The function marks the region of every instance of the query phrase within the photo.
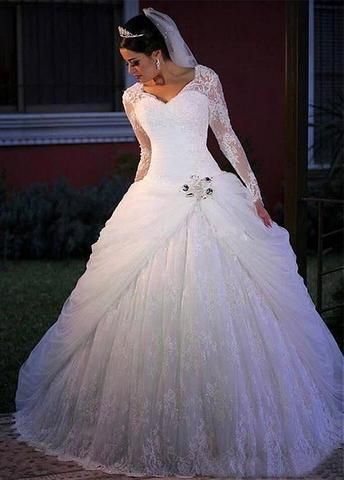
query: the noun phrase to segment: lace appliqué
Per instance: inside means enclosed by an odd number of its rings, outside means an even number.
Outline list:
[[[208,177],[200,178],[199,175],[194,174],[190,176],[190,182],[186,183],[181,187],[180,191],[185,192],[185,196],[190,197],[196,197],[198,200],[205,199],[212,195],[213,191],[212,184],[212,177]]]
[[[218,74],[208,67],[208,89],[207,93],[209,101],[209,124],[218,142],[220,149],[226,157],[231,163],[249,191],[254,202],[259,199],[262,201],[261,193],[255,176],[250,165],[245,152],[239,140],[232,127],[222,86]]]

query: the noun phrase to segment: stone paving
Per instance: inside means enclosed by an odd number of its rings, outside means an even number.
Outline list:
[[[104,480],[109,479],[124,480],[129,477],[118,475],[112,475],[97,471],[84,470],[81,466],[71,462],[64,462],[57,460],[57,457],[46,455],[34,449],[21,441],[18,441],[16,432],[10,427],[13,422],[12,414],[2,414],[0,417],[0,480]],[[297,478],[301,479],[318,480],[322,479],[335,480],[343,480],[344,476],[343,459],[343,447],[333,452],[333,454],[314,471],[311,476]],[[205,478],[215,478],[213,477],[197,477],[198,480]],[[253,479],[251,476],[250,480],[262,480],[260,479]],[[286,478],[280,478],[277,480],[286,480]],[[158,480],[154,476],[152,480]],[[269,480],[273,480],[271,476]]]

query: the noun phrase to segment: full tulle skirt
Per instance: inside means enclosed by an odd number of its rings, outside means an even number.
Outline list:
[[[188,197],[181,188],[182,178],[159,183],[150,178],[132,184],[101,232],[82,275],[64,304],[59,317],[38,343],[20,369],[13,426],[20,438],[35,448],[64,460],[73,460],[87,468],[136,476],[299,476],[311,471],[342,442],[343,355],[326,325],[316,310],[297,268],[295,255],[290,245],[288,231],[274,222],[271,228],[265,226],[257,214],[246,189],[233,173],[222,172],[213,177],[213,192],[205,198]]]

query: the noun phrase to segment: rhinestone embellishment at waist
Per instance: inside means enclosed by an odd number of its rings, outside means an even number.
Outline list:
[[[208,198],[213,192],[212,183],[212,177],[205,176],[207,177],[200,178],[199,175],[194,174],[190,176],[190,182],[186,183],[181,187],[180,191],[185,192],[185,196],[190,197],[195,197],[199,200]]]

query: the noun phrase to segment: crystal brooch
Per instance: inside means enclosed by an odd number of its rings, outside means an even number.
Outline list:
[[[195,197],[199,200],[208,198],[213,193],[212,182],[212,177],[207,176],[202,178],[198,177],[200,176],[195,174],[190,176],[190,182],[183,184],[180,190],[181,191],[185,192],[185,196],[190,197]]]

